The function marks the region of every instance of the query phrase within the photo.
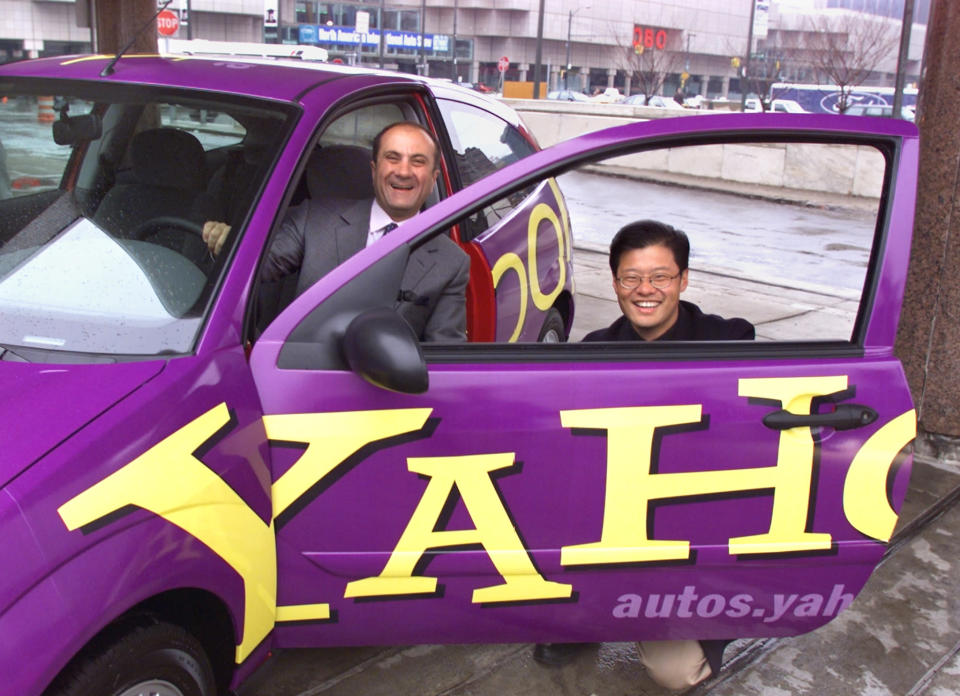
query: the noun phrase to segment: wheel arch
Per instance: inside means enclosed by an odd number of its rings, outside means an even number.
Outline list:
[[[45,696],[56,693],[70,674],[93,654],[107,645],[115,643],[134,629],[160,623],[167,623],[175,625],[190,633],[202,646],[212,667],[218,693],[227,693],[234,673],[234,653],[236,638],[228,607],[219,597],[205,590],[193,588],[182,588],[164,592],[144,600],[114,619],[94,635],[70,660],[61,670],[44,692]]]

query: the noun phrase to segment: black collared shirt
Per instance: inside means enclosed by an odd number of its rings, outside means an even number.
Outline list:
[[[717,315],[703,313],[697,305],[680,299],[677,320],[666,332],[655,340],[660,341],[703,341],[726,340],[754,340],[755,330],[751,323],[741,318],[725,319]],[[643,341],[625,316],[621,316],[608,327],[587,334],[582,340],[586,342],[611,341]]]

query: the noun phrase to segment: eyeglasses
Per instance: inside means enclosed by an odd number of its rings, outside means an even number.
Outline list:
[[[641,285],[645,278],[649,281],[650,285],[656,289],[662,290],[670,287],[673,281],[681,275],[682,271],[674,275],[670,275],[666,273],[656,273],[650,276],[645,276],[634,274],[630,274],[623,276],[618,276],[616,279],[621,288],[627,290],[631,290],[635,289]]]

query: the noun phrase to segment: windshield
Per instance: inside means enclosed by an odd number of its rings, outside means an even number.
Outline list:
[[[212,94],[176,93],[143,86],[68,84],[61,81],[45,86],[35,80],[21,89],[4,82],[0,112],[0,317],[0,346],[113,355],[183,354],[192,350],[217,280],[225,271],[225,258],[213,258],[201,240],[202,225],[209,220],[225,221],[235,229],[243,225],[285,137],[289,114],[259,103]]]

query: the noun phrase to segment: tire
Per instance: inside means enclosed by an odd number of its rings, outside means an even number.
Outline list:
[[[538,342],[551,343],[558,343],[566,341],[565,325],[562,316],[556,308],[550,308],[547,312],[538,338]]]
[[[216,687],[212,669],[203,648],[195,638],[180,627],[163,622],[134,628],[114,642],[97,646],[81,657],[62,679],[48,692],[49,696],[216,696]]]

